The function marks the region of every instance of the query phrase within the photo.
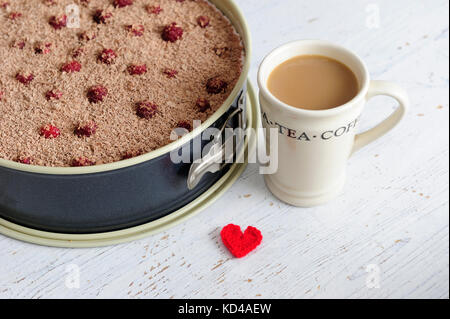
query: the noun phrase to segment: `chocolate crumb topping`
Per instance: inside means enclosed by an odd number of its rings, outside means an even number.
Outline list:
[[[138,1],[86,0],[16,0],[9,2],[7,9],[0,8],[0,59],[2,66],[0,79],[0,158],[34,165],[64,167],[110,163],[156,150],[170,143],[170,132],[181,123],[191,123],[195,120],[205,121],[220,108],[236,84],[242,71],[244,49],[240,38],[227,18],[207,0],[187,1],[159,0],[144,2]],[[74,3],[80,6],[80,28],[71,28],[71,16],[65,16],[65,7]],[[149,101],[157,106],[157,113],[143,109],[139,113],[136,106],[142,101]],[[171,29],[166,41],[162,36],[164,29],[175,22],[180,29]],[[214,82],[208,91],[205,87],[207,81],[217,77],[227,85]],[[21,14],[11,18],[10,12]]]

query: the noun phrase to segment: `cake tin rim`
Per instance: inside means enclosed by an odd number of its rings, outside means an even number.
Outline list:
[[[244,45],[245,56],[241,74],[233,90],[223,104],[217,111],[198,127],[191,132],[176,141],[150,152],[130,159],[118,161],[110,163],[86,167],[55,167],[31,165],[19,163],[11,160],[0,159],[0,168],[6,168],[25,173],[30,173],[52,175],[82,175],[109,172],[130,167],[147,162],[178,149],[199,135],[213,124],[224,114],[229,110],[230,106],[245,86],[248,79],[251,61],[252,45],[250,32],[247,21],[240,7],[232,0],[208,0],[218,8],[221,6],[225,6],[227,10],[222,12],[231,22],[241,37]],[[240,33],[238,29],[239,24],[242,28]]]

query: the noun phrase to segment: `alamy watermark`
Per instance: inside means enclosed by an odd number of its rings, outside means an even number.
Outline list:
[[[261,128],[257,129],[250,128],[246,129],[238,128],[226,128],[223,130],[217,128],[211,127],[205,130],[191,141],[186,143],[181,147],[171,152],[170,156],[171,160],[174,164],[184,164],[199,163],[209,158],[212,164],[220,164],[243,163],[247,160],[248,163],[260,163],[260,174],[273,174],[277,172],[278,168],[278,129],[274,128],[266,129]],[[258,136],[262,137],[268,134],[269,143],[267,143],[268,151],[263,147],[256,147],[256,151],[244,156],[245,144],[252,140],[256,140]],[[182,128],[176,128],[171,133],[170,140],[175,141],[189,133],[188,129]],[[194,121],[194,130],[201,125],[201,121]]]
[[[67,17],[67,28],[70,28],[77,29],[81,27],[80,23],[80,9],[78,5],[74,4],[71,4],[65,7],[65,13]]]

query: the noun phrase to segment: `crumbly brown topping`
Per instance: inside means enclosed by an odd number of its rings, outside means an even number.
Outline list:
[[[227,19],[206,0],[136,0],[124,6],[113,0],[0,0],[0,149],[0,158],[19,161],[28,164],[48,166],[73,166],[109,163],[152,151],[170,143],[170,132],[180,124],[189,128],[194,119],[204,121],[222,105],[235,85],[241,73],[243,49],[240,39]],[[70,28],[71,18],[65,7],[74,3],[79,5],[81,28]],[[152,116],[139,116],[145,113],[138,110],[141,105],[158,106]]]

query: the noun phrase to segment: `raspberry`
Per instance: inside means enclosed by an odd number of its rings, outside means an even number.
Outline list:
[[[0,91],[0,102],[2,100],[4,93],[3,91]]]
[[[210,25],[210,18],[206,16],[201,16],[197,18],[197,22],[198,24],[201,28],[205,28]]]
[[[38,42],[38,44],[37,42],[34,49],[35,53],[36,54],[47,54],[51,53],[51,49],[52,43],[42,43]]]
[[[57,4],[57,1],[55,0],[43,0],[44,4],[48,6],[53,6]]]
[[[137,104],[136,113],[139,117],[143,118],[148,120],[152,118],[156,115],[158,111],[158,107],[159,106],[154,103],[150,102],[141,102]]]
[[[31,163],[32,159],[29,157],[19,157],[16,159],[16,163],[17,162],[22,164],[31,165]]]
[[[221,57],[225,54],[231,50],[227,47],[214,47],[213,50],[216,55],[220,57]]]
[[[63,15],[59,17],[53,16],[50,18],[49,23],[55,30],[59,30],[67,26],[67,16],[65,15]]]
[[[21,83],[25,85],[29,85],[33,80],[34,79],[34,75],[31,73],[27,75],[19,73],[16,75],[16,79]]]
[[[141,75],[147,72],[147,67],[144,63],[144,65],[131,65],[128,67],[128,71],[130,75]]]
[[[22,17],[22,13],[18,12],[12,12],[9,14],[9,18],[12,20],[15,20],[21,17]]]
[[[74,49],[72,52],[72,56],[73,58],[77,58],[81,56],[82,54],[83,56],[84,50],[82,47],[81,47]]]
[[[143,35],[145,30],[143,25],[127,25],[126,28],[130,34],[131,33],[134,36],[139,37]]]
[[[87,94],[88,99],[91,103],[95,103],[102,102],[105,96],[106,97],[108,93],[108,89],[100,85],[97,85],[90,88]]]
[[[0,4],[0,7],[6,9],[9,5],[10,7],[10,3],[8,2],[4,2]]]
[[[115,0],[114,2],[114,6],[117,7],[121,8],[132,5],[133,4],[133,0]]]
[[[112,64],[114,63],[116,58],[117,58],[117,55],[114,50],[110,49],[104,49],[100,54],[98,57],[98,59],[99,61],[108,65]]]
[[[26,41],[24,40],[16,40],[12,42],[11,45],[12,48],[17,48],[21,50],[23,50],[26,45]]]
[[[171,42],[175,42],[183,37],[183,29],[176,24],[175,22],[165,27],[162,34],[162,38],[164,41]]]
[[[51,91],[46,92],[46,99],[49,101],[54,100],[58,100],[62,97],[63,93],[59,91],[55,90],[51,90]]]
[[[47,139],[57,138],[61,133],[59,129],[51,124],[48,124],[40,128],[40,135],[46,138]]]
[[[90,137],[96,133],[98,126],[94,121],[89,121],[91,122],[81,124],[81,123],[75,128],[74,133],[76,135],[81,138],[82,137]]]
[[[126,160],[129,159],[142,155],[142,152],[140,151],[136,151],[134,152],[127,152],[122,155],[122,160]]]
[[[176,70],[171,69],[167,68],[165,69],[164,69],[163,73],[169,78],[175,78],[178,73],[178,71]]]
[[[207,99],[203,98],[199,98],[196,103],[196,105],[200,112],[204,113],[205,112],[209,109],[211,108],[210,102]]]
[[[62,72],[69,73],[80,72],[81,68],[82,67],[80,63],[76,61],[72,61],[62,66],[61,69]]]
[[[89,158],[83,157],[79,157],[74,159],[73,158],[71,165],[73,167],[81,167],[92,166],[96,165],[96,162],[88,159]]]
[[[211,94],[216,94],[225,93],[226,89],[227,91],[228,83],[218,77],[215,77],[208,80],[206,86],[207,92]]]
[[[192,130],[192,128],[191,124],[186,121],[180,121],[179,123],[178,121],[177,128],[182,128],[187,130],[190,131]]]
[[[122,160],[125,160],[130,159],[134,157],[132,153],[128,152],[124,153],[122,156]]]
[[[159,15],[163,10],[159,5],[157,6],[148,6],[146,7],[146,11],[150,14],[152,14]]]
[[[96,38],[96,35],[94,31],[85,31],[81,33],[78,36],[80,40],[87,42]]]
[[[93,18],[96,23],[101,24],[106,24],[111,17],[112,19],[112,13],[108,12],[104,12],[103,10],[97,10],[94,14]]]

